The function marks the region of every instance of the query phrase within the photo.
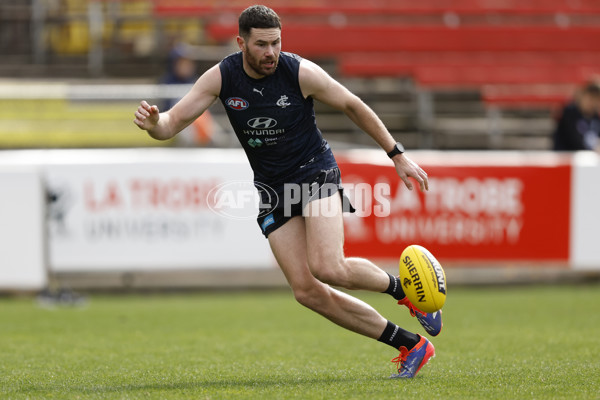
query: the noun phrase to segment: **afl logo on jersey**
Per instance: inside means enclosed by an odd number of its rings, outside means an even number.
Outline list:
[[[238,111],[248,109],[249,105],[248,101],[238,97],[231,97],[226,100],[226,105],[230,108]]]

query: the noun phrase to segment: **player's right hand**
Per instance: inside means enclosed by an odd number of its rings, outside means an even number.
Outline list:
[[[150,106],[146,101],[141,101],[140,105],[135,113],[135,120],[133,121],[139,128],[147,131],[153,129],[158,124],[159,118],[159,108],[155,105]]]

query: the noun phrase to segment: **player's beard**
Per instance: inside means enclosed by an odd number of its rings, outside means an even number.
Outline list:
[[[268,76],[273,74],[276,70],[278,63],[278,55],[259,60],[253,56],[251,54],[247,49],[244,54],[246,59],[247,65],[257,74],[261,76]],[[272,63],[272,66],[267,66],[268,63]]]

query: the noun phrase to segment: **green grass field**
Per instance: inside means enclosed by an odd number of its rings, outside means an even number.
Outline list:
[[[239,293],[91,296],[84,307],[41,308],[32,298],[0,298],[0,399],[149,399],[285,399],[387,399],[392,398],[415,399],[600,399],[600,285],[577,286],[528,286],[505,288],[451,288],[444,310],[444,329],[439,337],[433,339],[437,355],[413,380],[389,380],[393,367],[389,360],[398,354],[389,347],[343,330],[295,303],[288,291]],[[359,293],[359,297],[376,307],[383,315],[408,329],[422,333],[419,323],[387,295]]]

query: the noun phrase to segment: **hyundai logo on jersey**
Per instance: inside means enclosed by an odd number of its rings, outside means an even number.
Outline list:
[[[247,122],[248,126],[249,126],[256,129],[266,129],[274,127],[277,125],[277,121],[274,119],[266,117],[256,117],[258,118],[253,118],[251,119]]]

